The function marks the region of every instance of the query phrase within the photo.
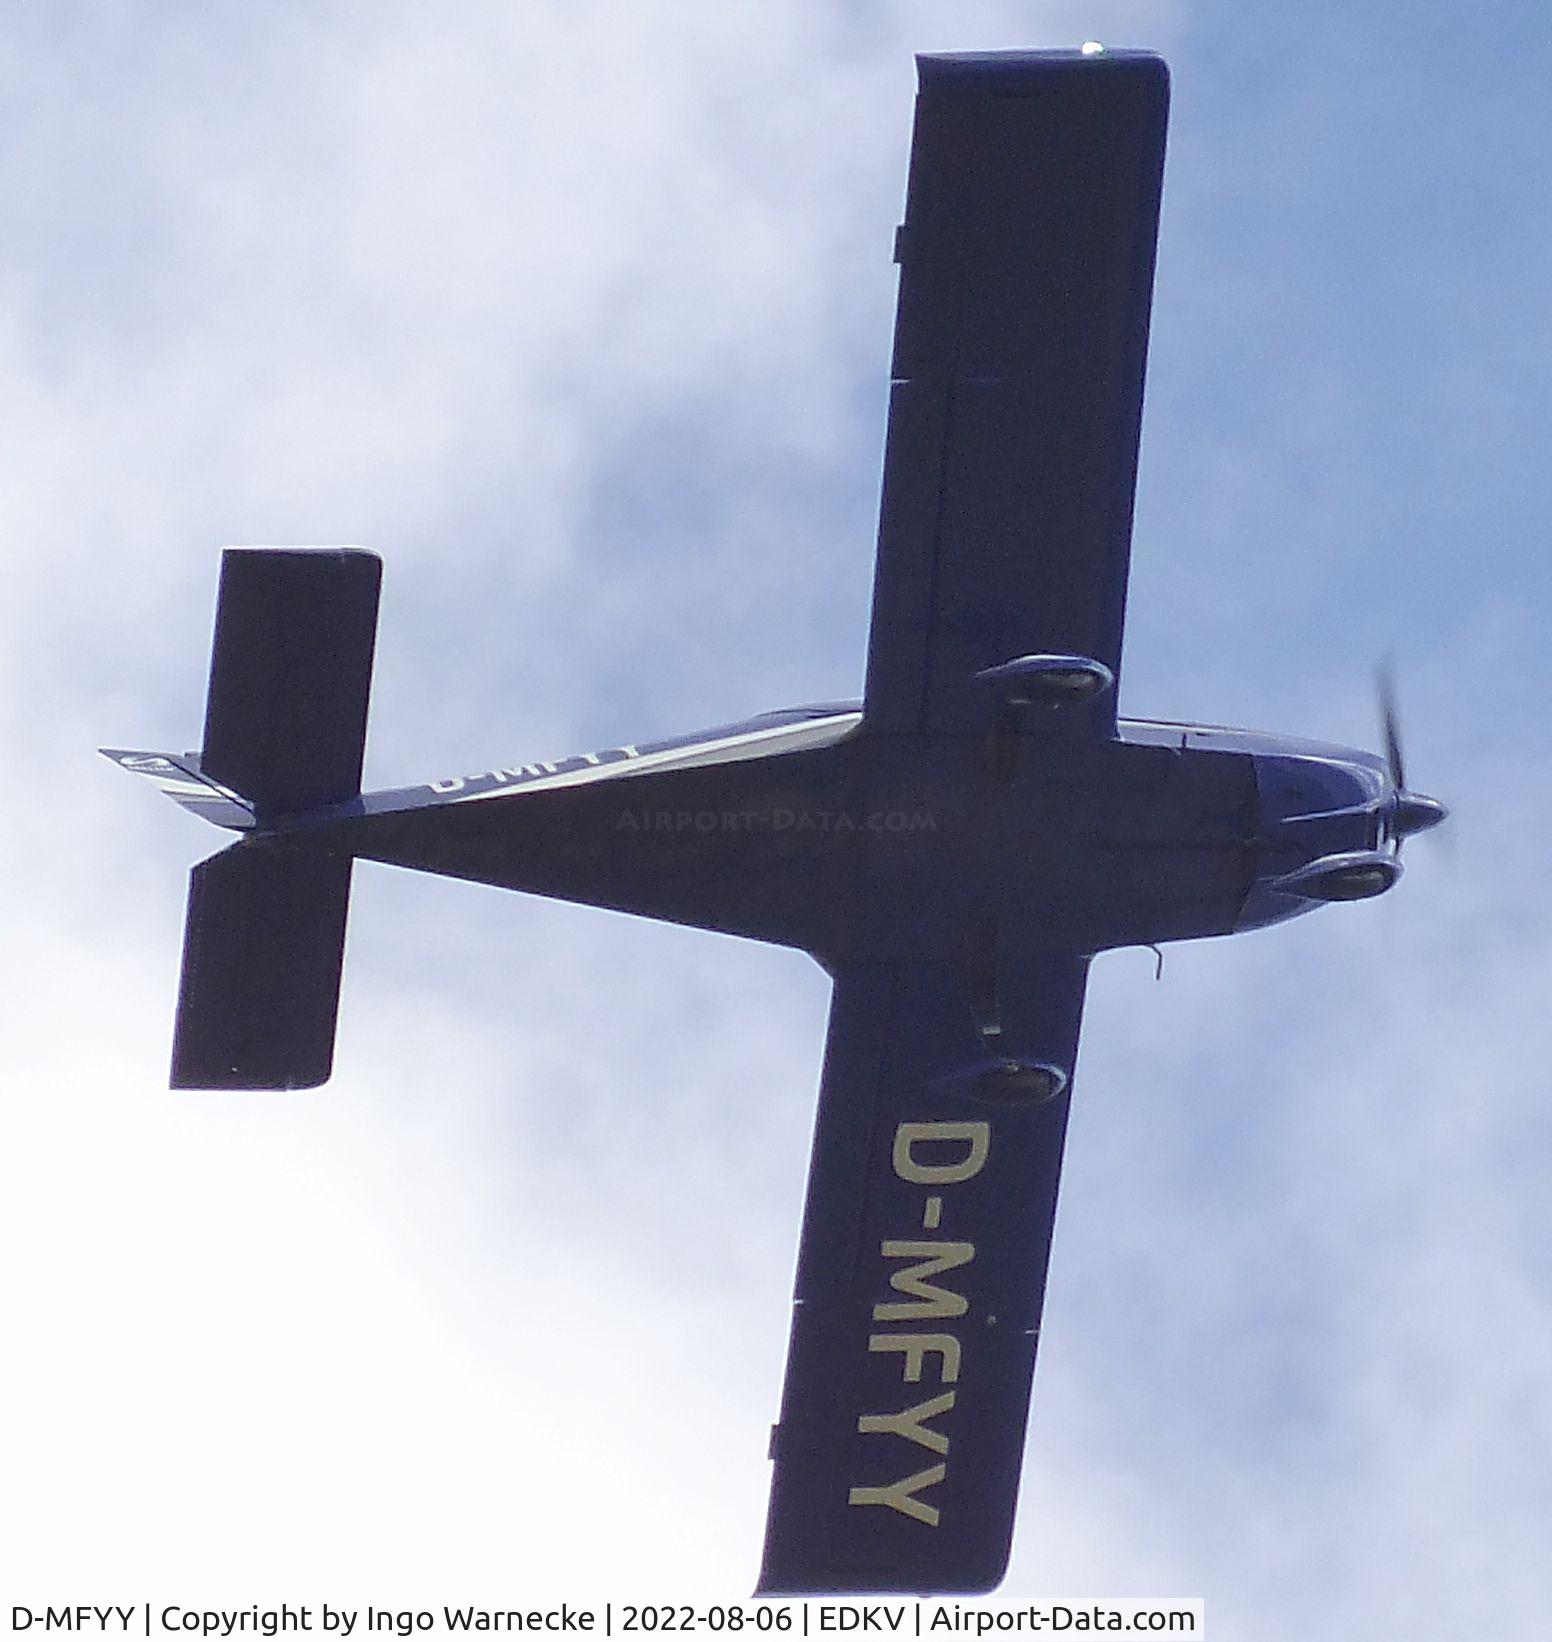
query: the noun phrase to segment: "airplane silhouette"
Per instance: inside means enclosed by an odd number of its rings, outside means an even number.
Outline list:
[[[1008,1555],[1086,972],[1096,952],[1248,930],[1393,887],[1403,839],[1444,819],[1443,804],[1407,789],[1393,702],[1385,689],[1386,756],[1244,730],[1117,717],[1117,693],[1168,97],[1166,65],[1146,52],[1083,50],[923,57],[910,163],[873,608],[863,701],[783,710],[694,735],[364,794],[359,790],[381,564],[362,549],[228,550],[223,560],[203,743],[198,754],[107,752],[239,840],[192,870],[172,1072],[175,1088],[292,1089],[322,1084],[331,1068],[352,863],[373,860],[778,943],[813,953],[834,980],[760,1587],[764,1593],[986,1591],[1002,1578]]]

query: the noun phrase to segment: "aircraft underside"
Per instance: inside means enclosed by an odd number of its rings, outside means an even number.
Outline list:
[[[982,1592],[1001,1580],[1009,1551],[1088,963],[1102,949],[1223,934],[1391,888],[1405,836],[1444,819],[1444,806],[1406,787],[1393,706],[1385,704],[1386,756],[1219,729],[1118,720],[1117,702],[1168,94],[1168,72],[1150,53],[1084,50],[922,57],[905,218],[894,240],[900,280],[865,696],[860,706],[793,710],[705,735],[364,795],[360,786],[381,564],[362,550],[231,550],[224,556],[203,744],[199,754],[109,753],[240,840],[192,870],[173,1057],[175,1087],[297,1089],[331,1075],[353,860],[362,858],[784,944],[816,955],[835,980],[800,1246],[760,1590]]]
[[[341,820],[331,841],[359,857],[802,948],[830,966],[911,955],[957,956],[991,923],[1009,922],[1031,940],[1078,952],[1228,933],[1235,927],[1254,874],[1257,815],[1254,759],[1249,754],[1160,748],[1117,741],[1068,745],[1059,719],[1016,738],[1011,770],[998,771],[990,734],[969,738],[852,737],[832,747],[751,760],[613,777],[578,786]]]

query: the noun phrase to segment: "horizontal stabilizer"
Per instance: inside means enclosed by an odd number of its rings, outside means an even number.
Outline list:
[[[316,1087],[329,1078],[332,1062],[352,864],[349,857],[241,842],[197,865],[191,872],[171,1080],[180,1089],[294,1089]]]
[[[354,548],[227,549],[223,555],[200,770],[250,801],[260,816],[286,814],[348,800],[359,793],[382,564],[374,553]]]

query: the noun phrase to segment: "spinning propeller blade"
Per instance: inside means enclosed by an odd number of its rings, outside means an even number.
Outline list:
[[[1398,792],[1406,792],[1403,754],[1399,726],[1399,715],[1391,657],[1385,656],[1377,670],[1377,692],[1387,761],[1392,782]]]
[[[1393,664],[1387,655],[1377,669],[1377,695],[1389,775],[1395,791],[1394,810],[1391,823],[1395,852],[1399,858],[1404,840],[1412,834],[1434,828],[1448,816],[1448,809],[1438,800],[1409,790],[1406,781]]]

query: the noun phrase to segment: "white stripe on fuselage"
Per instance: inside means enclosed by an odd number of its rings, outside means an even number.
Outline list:
[[[430,790],[450,803],[462,803],[656,772],[743,761],[760,757],[829,745],[841,739],[861,721],[862,713],[855,711],[742,731],[705,740],[641,753],[634,746],[505,768],[427,784]],[[478,782],[478,790],[462,790]]]

